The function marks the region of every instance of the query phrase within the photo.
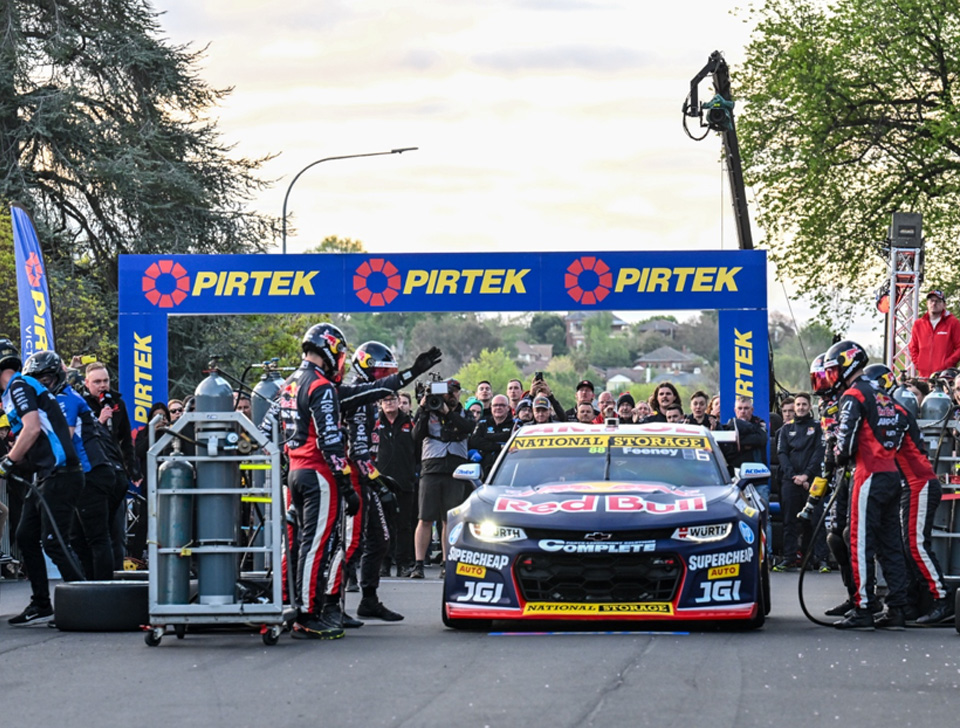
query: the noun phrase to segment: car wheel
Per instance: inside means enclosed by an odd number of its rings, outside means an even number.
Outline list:
[[[770,571],[768,562],[765,560],[761,567],[761,576],[762,590],[764,609],[764,614],[769,615],[771,607],[770,586]]]
[[[758,585],[757,612],[755,617],[746,621],[745,625],[747,629],[759,629],[764,625],[767,613],[769,612],[768,602],[769,596],[769,575],[768,575],[765,562],[761,562],[757,573]]]
[[[148,596],[148,583],[144,581],[85,581],[58,584],[54,593],[54,617],[57,628],[63,631],[140,631],[141,625],[149,623]]]
[[[446,603],[445,596],[442,595],[441,608],[441,615],[443,623],[446,627],[457,630],[466,631],[489,631],[492,627],[492,620],[480,619],[453,619],[448,616],[446,610]]]

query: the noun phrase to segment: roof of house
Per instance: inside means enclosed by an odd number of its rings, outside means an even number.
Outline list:
[[[645,363],[680,362],[689,362],[700,361],[700,357],[679,351],[672,347],[668,346],[663,346],[638,357],[635,361],[637,363]]]

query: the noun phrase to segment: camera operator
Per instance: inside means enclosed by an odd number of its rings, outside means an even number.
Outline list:
[[[139,483],[142,479],[136,457],[128,412],[119,392],[111,388],[111,379],[106,366],[100,362],[92,362],[86,366],[84,382],[85,388],[83,395],[102,429],[103,440],[109,440],[111,444],[103,443],[108,456],[113,461],[115,480],[113,498],[110,505],[111,521],[111,539],[114,557],[114,569],[123,570],[126,516],[123,506],[130,482]],[[140,518],[143,528],[139,540],[141,547],[133,546],[127,551],[137,558],[141,557],[146,538],[146,518]]]
[[[491,414],[483,416],[476,424],[476,428],[469,439],[469,449],[475,449],[482,455],[481,465],[484,476],[489,473],[503,446],[510,437],[514,428],[514,421],[511,415],[508,398],[504,395],[495,395],[491,403]],[[521,404],[524,400],[518,403],[518,411]]]
[[[25,480],[37,476],[36,491],[31,490],[24,500],[16,537],[31,584],[32,594],[30,603],[22,613],[7,621],[14,626],[49,620],[53,615],[44,552],[48,554],[66,581],[80,580],[84,578],[70,546],[60,541],[68,534],[75,504],[83,487],[83,475],[79,459],[73,446],[66,420],[55,397],[36,379],[20,374],[22,364],[18,350],[9,339],[0,338],[0,400],[17,440],[0,462],[0,478],[8,479],[14,475]],[[42,497],[46,507],[39,502],[38,495]]]
[[[468,439],[474,428],[473,419],[464,413],[459,401],[461,386],[457,380],[451,379],[433,386],[446,385],[446,394],[433,392],[422,397],[415,421],[414,440],[421,450],[421,471],[419,501],[419,519],[415,535],[415,563],[411,578],[424,578],[424,562],[431,538],[432,523],[442,521],[441,546],[445,563],[448,546],[447,511],[461,504],[467,496],[464,484],[451,476],[458,466],[467,462]]]

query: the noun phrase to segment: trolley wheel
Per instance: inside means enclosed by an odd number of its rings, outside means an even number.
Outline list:
[[[280,636],[282,630],[282,626],[277,626],[273,627],[265,628],[262,634],[262,640],[265,646],[273,646],[278,644]]]
[[[145,645],[152,647],[160,646],[164,631],[164,627],[154,627],[147,630],[144,636]]]
[[[179,624],[175,626],[175,634],[177,639],[181,640],[185,638],[186,630],[186,624]]]

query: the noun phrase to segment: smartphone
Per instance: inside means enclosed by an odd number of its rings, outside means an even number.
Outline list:
[[[543,372],[541,371],[536,371],[534,377],[534,381],[541,381],[544,379]]]

